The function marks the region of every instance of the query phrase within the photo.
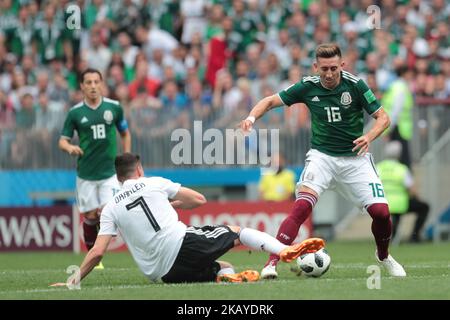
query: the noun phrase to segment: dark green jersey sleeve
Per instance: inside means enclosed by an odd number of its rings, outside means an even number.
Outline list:
[[[72,114],[73,113],[69,111],[65,120],[64,123],[62,131],[61,136],[66,137],[70,139],[73,137],[74,132],[75,128],[73,119]]]
[[[307,86],[304,82],[304,79],[300,82],[296,83],[281,91],[278,94],[281,99],[285,105],[290,106],[293,104],[298,103],[303,103],[305,102],[304,98],[307,91]]]
[[[367,112],[370,115],[377,111],[381,106],[380,102],[379,102],[372,91],[363,80],[360,79],[357,83],[356,86],[357,90],[359,94],[361,103],[363,107]]]

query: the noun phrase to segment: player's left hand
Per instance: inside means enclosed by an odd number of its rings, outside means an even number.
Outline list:
[[[356,145],[355,146],[352,150],[352,152],[359,150],[357,154],[358,156],[362,156],[366,154],[368,152],[370,144],[370,142],[369,138],[365,135],[363,135],[352,142]]]
[[[63,287],[61,286],[67,287],[67,283],[63,283],[59,282],[58,283],[54,283],[49,285],[49,287]]]

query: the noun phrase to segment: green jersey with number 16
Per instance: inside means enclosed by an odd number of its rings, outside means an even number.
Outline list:
[[[363,109],[371,115],[381,108],[380,104],[365,82],[348,72],[342,70],[341,75],[341,80],[337,87],[331,90],[322,86],[319,76],[311,76],[305,77],[299,82],[278,93],[283,103],[288,106],[297,103],[305,103],[310,111],[311,117],[312,136],[311,147],[331,156],[354,156],[358,152],[351,152],[354,147],[353,141],[363,135],[364,118]]]
[[[87,180],[100,180],[108,178],[115,174],[114,162],[117,152],[116,128],[121,132],[127,131],[128,125],[124,117],[123,110],[118,101],[103,97],[99,106],[94,109],[81,102],[70,109],[64,124],[62,132],[62,137],[72,139],[75,130],[78,134],[80,147],[83,151],[83,155],[78,158],[77,167],[77,175],[81,178]]]

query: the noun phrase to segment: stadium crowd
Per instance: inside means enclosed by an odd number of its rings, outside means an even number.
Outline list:
[[[120,101],[130,125],[134,146],[143,146],[153,137],[169,137],[174,128],[191,128],[194,120],[203,120],[203,127],[234,128],[259,99],[282,89],[312,73],[313,52],[317,44],[334,41],[343,49],[346,70],[364,79],[379,99],[396,78],[395,69],[402,65],[407,67],[406,79],[417,101],[424,98],[448,99],[450,95],[450,33],[449,24],[450,4],[444,0],[375,1],[337,0],[322,1],[306,0],[119,0],[85,0],[71,1],[3,0],[0,5],[0,168],[53,167],[59,165],[48,160],[58,158],[53,156],[33,157],[34,154],[52,155],[68,109],[82,99],[78,84],[79,75],[87,66],[99,69],[105,78],[104,96]],[[303,105],[295,108],[279,108],[257,124],[271,128],[282,128],[286,134],[294,136],[309,131],[308,113]],[[80,19],[71,11],[66,8],[75,3],[80,9]],[[375,3],[380,10],[368,12],[367,8]],[[377,29],[377,17],[381,19]]]

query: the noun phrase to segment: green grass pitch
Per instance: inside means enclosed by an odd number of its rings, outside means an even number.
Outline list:
[[[22,253],[0,254],[0,299],[135,299],[208,300],[267,300],[352,299],[450,299],[450,243],[413,245],[405,244],[391,248],[392,255],[404,266],[407,273],[407,278],[390,278],[382,269],[380,289],[367,289],[368,278],[372,275],[366,271],[369,265],[376,265],[374,257],[374,244],[370,242],[329,242],[327,249],[332,259],[330,270],[322,278],[310,278],[296,275],[289,270],[296,263],[288,264],[280,263],[278,270],[280,276],[277,280],[238,284],[218,284],[214,283],[169,285],[160,283],[149,283],[141,273],[128,253],[108,253],[103,259],[105,270],[92,272],[81,284],[81,290],[69,290],[65,288],[49,288],[49,284],[55,282],[64,282],[70,276],[65,271],[68,266],[79,264],[84,256],[65,253]],[[234,264],[237,271],[252,269],[260,271],[267,255],[261,252],[233,251],[221,258]]]

